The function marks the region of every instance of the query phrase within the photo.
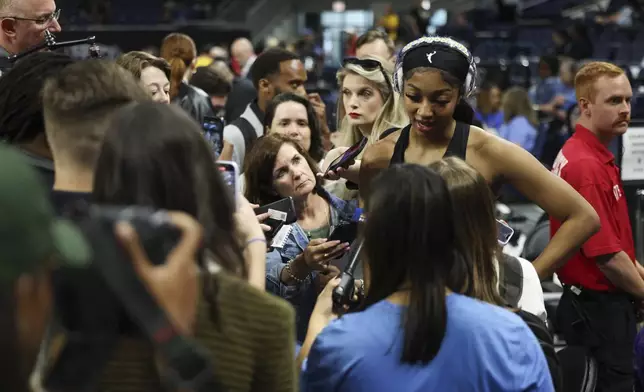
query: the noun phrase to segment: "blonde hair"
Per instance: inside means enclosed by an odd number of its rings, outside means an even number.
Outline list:
[[[444,179],[452,199],[453,213],[453,219],[460,223],[455,226],[456,232],[456,238],[464,254],[474,264],[474,284],[472,290],[472,297],[499,306],[504,304],[498,290],[499,280],[497,269],[503,266],[495,264],[495,258],[500,255],[497,239],[498,235],[494,209],[494,197],[486,181],[479,172],[460,158],[449,157],[431,164],[428,168],[432,169]]]
[[[621,68],[611,63],[605,62],[596,62],[586,63],[577,73],[574,79],[574,83],[577,101],[583,98],[593,102],[597,93],[595,86],[596,81],[602,77],[614,78],[624,74],[624,70]]]
[[[360,66],[355,64],[348,64],[337,72],[337,77],[338,83],[341,87],[347,74],[354,74],[362,77],[375,84],[383,99],[383,105],[373,124],[371,132],[369,136],[369,145],[377,142],[381,134],[386,130],[393,127],[402,128],[408,124],[409,120],[399,95],[394,93],[391,83],[393,70],[387,61],[375,56],[366,56],[365,59],[370,59],[378,61],[386,72],[390,82],[388,83],[380,69],[366,70]],[[346,118],[346,114],[342,93],[337,101],[337,119],[338,123],[337,128],[339,132],[342,132],[342,146],[350,146],[362,139],[363,135],[357,126],[351,126]]]
[[[512,87],[504,93],[502,101],[502,108],[504,116],[504,122],[509,123],[514,117],[523,116],[535,127],[539,125],[537,114],[533,107],[527,91],[523,88],[519,87]]]

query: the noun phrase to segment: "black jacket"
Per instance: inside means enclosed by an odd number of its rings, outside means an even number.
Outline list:
[[[199,124],[203,124],[204,117],[214,117],[213,109],[208,96],[204,91],[200,89],[185,83],[182,83],[179,87],[179,94],[173,101],[189,113]]]

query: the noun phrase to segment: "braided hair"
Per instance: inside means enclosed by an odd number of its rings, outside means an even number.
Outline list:
[[[45,131],[43,115],[43,108],[41,94],[45,81],[73,62],[72,58],[64,54],[52,52],[39,52],[27,56],[17,62],[12,69],[0,77],[0,140],[10,144],[21,144],[30,142]]]

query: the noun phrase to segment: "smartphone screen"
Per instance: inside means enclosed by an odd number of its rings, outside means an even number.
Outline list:
[[[364,148],[367,142],[367,138],[363,138],[360,142],[356,143],[347,150],[346,150],[344,154],[334,160],[329,166],[328,171],[334,171],[341,167],[346,167],[348,162],[356,158]]]
[[[514,233],[514,230],[506,223],[500,220],[497,220],[498,240],[498,241],[500,245],[504,245],[508,244]]]
[[[216,164],[218,169],[221,174],[224,181],[230,190],[234,200],[237,200],[239,195],[240,190],[239,177],[239,168],[235,162],[227,161],[217,161]]]
[[[215,153],[217,157],[221,154],[223,147],[223,136],[224,122],[221,118],[215,117],[204,117],[204,121],[202,125],[204,136],[210,145],[212,149]]]

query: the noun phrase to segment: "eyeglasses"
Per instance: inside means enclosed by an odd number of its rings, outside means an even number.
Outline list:
[[[56,9],[53,13],[43,16],[39,18],[29,18],[12,16],[0,17],[0,19],[11,19],[27,21],[32,21],[38,24],[43,25],[47,25],[53,21],[58,20],[62,9]]]
[[[380,70],[389,86],[391,87],[392,85],[391,81],[386,71],[382,65],[378,60],[372,59],[363,59],[355,57],[348,57],[343,60],[342,66],[345,67],[350,64],[358,66],[368,71]]]

